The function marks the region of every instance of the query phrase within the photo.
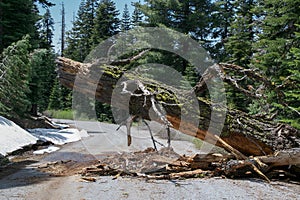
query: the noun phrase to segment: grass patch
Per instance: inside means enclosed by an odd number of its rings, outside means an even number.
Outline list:
[[[194,138],[193,141],[194,144],[197,149],[200,149],[202,147],[203,143],[203,141],[197,138]]]
[[[85,121],[94,120],[96,121],[96,119],[92,117],[90,117],[85,113],[80,113],[80,115],[73,111],[74,110],[69,109],[65,110],[47,110],[43,112],[43,114],[51,118],[62,119],[66,119],[75,120],[73,119]]]
[[[44,112],[45,115],[51,117],[51,118],[62,119],[74,119],[73,115],[73,111],[71,110],[48,110]]]

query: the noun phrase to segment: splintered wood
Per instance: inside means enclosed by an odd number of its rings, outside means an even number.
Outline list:
[[[243,160],[237,160],[233,154],[221,154],[217,153],[207,154],[198,154],[191,156],[180,156],[171,149],[165,148],[157,152],[150,148],[142,152],[127,153],[112,155],[102,160],[97,164],[85,168],[81,171],[81,175],[85,177],[94,176],[114,176],[113,179],[123,176],[140,177],[148,179],[168,179],[191,178],[199,178],[219,176],[223,176],[231,178],[250,177],[254,177],[261,178],[268,182],[273,178],[280,179],[278,178],[292,179],[294,180],[299,178],[300,173],[299,169],[300,161],[299,163],[300,149],[293,149],[288,152],[280,152],[274,155],[259,157],[247,157]],[[286,160],[294,159],[293,162],[293,168]],[[281,169],[277,167],[281,165]]]

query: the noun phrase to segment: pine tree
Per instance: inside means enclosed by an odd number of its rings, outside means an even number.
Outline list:
[[[95,46],[99,44],[102,41],[118,33],[119,31],[120,20],[118,19],[119,11],[117,10],[114,2],[110,0],[102,0],[99,5],[96,12],[96,15],[94,23],[95,25],[93,31],[92,42]]]
[[[55,5],[55,4],[47,0],[34,0],[34,2],[38,2],[40,4],[45,8],[48,8]]]
[[[66,30],[65,17],[65,7],[63,2],[62,1],[61,8],[61,38],[60,36],[61,41],[60,56],[64,57],[65,45],[65,34]]]
[[[248,0],[246,1],[242,0],[238,0],[232,3],[235,13],[230,19],[230,27],[227,27],[227,34],[225,42],[223,44],[225,47],[224,51],[225,55],[222,56],[222,61],[224,61],[237,64],[245,68],[251,68],[250,64],[254,53],[253,46],[255,42],[255,32],[254,21],[256,16],[254,15],[253,10],[255,4],[255,0]],[[250,99],[246,96],[241,94],[235,89],[228,87],[227,92],[228,102],[234,107],[240,110],[247,111],[247,107],[252,103]],[[245,88],[249,85],[253,85],[256,83],[250,82],[240,81],[239,84]]]
[[[211,14],[212,9],[212,5],[209,0],[200,1],[198,0],[184,0],[180,1],[166,0],[154,0],[156,1],[149,0],[145,0],[145,4],[141,5],[137,4],[138,7],[145,16],[145,20],[149,26],[156,26],[162,24],[169,28],[174,29],[182,33],[188,34],[195,39],[204,41],[208,35],[209,31]]]
[[[253,44],[255,41],[255,34],[254,19],[258,16],[254,16],[253,9],[255,5],[255,0],[248,0],[246,1],[236,1],[234,5],[235,9],[235,15],[234,19],[231,24],[230,29],[230,36],[225,44],[227,56],[229,61],[244,67],[248,68],[252,58],[253,54]]]
[[[67,33],[67,48],[65,51],[66,56],[75,60],[80,61],[82,62],[90,52],[92,49],[93,45],[92,36],[95,25],[96,10],[98,6],[98,0],[83,0],[80,5],[76,20],[73,22],[73,26],[72,30]]]
[[[136,6],[142,13],[145,17],[145,21],[144,26],[161,26],[169,28],[178,31],[187,35],[200,42],[205,47],[210,47],[210,42],[208,39],[210,31],[211,21],[211,17],[212,4],[207,0],[202,1],[196,0],[184,0],[180,1],[168,0],[146,0],[144,4],[136,4]],[[190,75],[197,75],[193,72],[192,74],[187,61],[169,52],[157,51],[149,58],[154,59],[152,58],[159,59],[155,61],[173,67],[180,72],[185,76]],[[185,51],[189,48],[189,44],[185,42],[180,43],[182,44],[176,44],[179,46]],[[198,77],[189,77],[188,80],[193,80],[198,79]]]
[[[61,87],[57,79],[56,79],[53,85],[51,93],[49,97],[49,100],[48,109],[51,109],[58,110],[63,108],[62,104],[62,100],[61,97],[62,99]]]
[[[40,39],[39,49],[40,48],[50,49],[49,50],[53,47],[52,41],[53,43],[54,29],[54,21],[51,15],[49,8],[47,8],[45,13],[42,17],[38,24]]]
[[[29,78],[30,68],[29,51],[30,47],[29,40],[28,36],[13,44],[5,49],[4,50],[1,56],[0,68],[2,72],[0,80],[0,114],[7,116],[23,115],[28,111],[30,104],[28,97],[30,91],[29,86]]]
[[[228,40],[228,39],[231,35],[230,31],[231,29],[232,21],[233,23],[235,15],[235,10],[234,1],[228,0],[218,0],[214,2],[212,9],[212,13],[211,18],[212,16],[211,33],[211,37],[214,41],[210,48],[210,53],[213,58],[218,62],[223,62],[227,59],[228,61],[228,55],[225,49],[225,44]]]
[[[290,75],[286,77],[285,78],[282,85],[283,85],[285,97],[286,105],[288,106],[288,110],[285,111],[286,114],[284,118],[282,118],[282,121],[291,123],[291,125],[299,129],[300,129],[300,32],[295,32],[297,40],[294,42],[298,42],[298,47],[295,47],[291,48],[290,52],[292,56],[291,55],[292,58],[289,63],[288,62],[289,67],[288,71]],[[297,25],[298,28],[300,28],[300,25]]]
[[[126,31],[130,30],[131,26],[131,22],[130,15],[127,4],[125,4],[125,5],[122,17],[121,24],[121,31]]]
[[[253,64],[263,70],[267,76],[271,79],[275,87],[280,88],[280,92],[273,92],[268,95],[267,102],[280,112],[276,118],[282,121],[289,122],[293,125],[299,127],[299,121],[295,120],[295,119],[299,118],[298,104],[299,88],[296,79],[299,74],[297,66],[297,50],[300,46],[299,37],[296,36],[300,31],[298,24],[300,24],[300,20],[299,16],[300,10],[300,1],[284,0],[281,1],[277,0],[273,1],[269,0],[264,0],[266,1],[259,0],[255,11],[260,13],[259,24],[258,30],[261,32],[258,35],[258,41],[255,45],[256,51],[253,61]]]
[[[31,64],[30,62],[31,69],[29,85],[30,87],[30,93],[29,97],[31,104],[31,115],[37,115],[38,112],[41,112],[48,108],[49,98],[54,80],[55,76],[54,71],[55,73],[55,54],[51,50],[43,49],[37,49],[32,53],[31,58]]]
[[[132,6],[134,6],[134,10],[132,14],[132,21],[131,21],[133,26],[135,27],[136,26],[141,26],[143,18],[143,15],[139,8],[139,7],[141,4],[140,0],[138,3],[132,3]]]
[[[35,39],[36,29],[35,24],[38,20],[37,8],[32,0],[2,0],[0,3],[0,52],[2,52],[4,48],[8,47],[12,43],[22,39],[22,37],[28,34],[31,36],[31,39]],[[34,43],[34,41],[31,42]]]

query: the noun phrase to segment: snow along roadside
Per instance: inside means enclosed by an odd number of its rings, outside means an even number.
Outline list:
[[[67,143],[75,142],[81,140],[81,138],[89,136],[86,130],[82,130],[80,131],[76,129],[70,128],[60,130],[58,129],[31,129],[27,131],[23,129],[13,122],[1,116],[0,117],[0,156],[7,156],[8,154],[20,149],[26,146],[36,144],[38,140],[46,142],[48,141],[53,143],[55,145],[63,145]],[[51,146],[47,148],[33,153],[39,154],[46,153],[50,153],[59,149],[59,147]]]
[[[79,131],[78,129],[71,128],[59,130],[55,129],[44,129],[38,128],[40,129],[29,129],[29,132],[35,137],[42,141],[47,141],[51,142],[56,145],[63,145],[67,143],[75,142],[81,140],[81,138],[89,136],[87,132],[88,131],[83,130]]]
[[[88,131],[82,130],[80,131],[76,129],[70,128],[61,130],[53,129],[29,129],[29,132],[34,136],[40,140],[45,142],[48,141],[54,144],[55,145],[65,145],[63,144],[79,141],[84,137],[88,137],[89,136],[87,132]],[[51,153],[60,149],[59,147],[53,146],[49,146],[48,148],[32,152],[35,154],[38,154]]]
[[[0,154],[4,156],[8,155],[7,154],[22,148],[22,147],[34,144],[36,143],[38,139],[25,130],[23,129],[13,122],[1,116],[0,117]]]

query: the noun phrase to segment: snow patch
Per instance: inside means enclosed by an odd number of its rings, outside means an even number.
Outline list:
[[[0,117],[0,153],[4,156],[8,155],[7,154],[22,148],[23,147],[29,145],[34,144],[37,142],[37,138],[32,135],[25,130],[20,127],[13,122],[1,116]]]
[[[40,155],[46,153],[51,153],[60,149],[59,147],[51,146],[47,147],[49,148],[38,150],[33,152],[33,154],[37,154]]]
[[[58,145],[62,145],[67,143],[74,142],[81,140],[82,137],[87,137],[89,136],[87,132],[84,130],[79,131],[79,130],[71,128],[67,129],[60,130],[52,129],[30,129],[29,132],[34,136],[39,139],[39,140],[52,142],[54,144]]]

